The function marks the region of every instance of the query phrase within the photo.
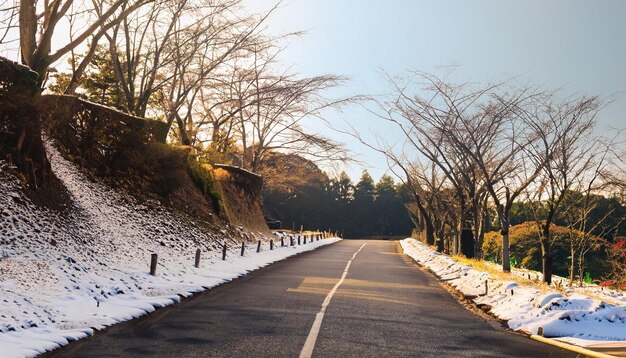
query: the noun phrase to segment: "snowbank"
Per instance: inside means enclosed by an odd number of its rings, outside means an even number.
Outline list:
[[[446,281],[477,304],[489,306],[492,314],[501,319],[507,321],[509,328],[536,335],[541,326],[545,337],[562,337],[571,343],[588,346],[604,341],[626,341],[626,297],[623,292],[607,290],[603,293],[605,297],[611,297],[613,304],[594,299],[578,292],[589,292],[590,289],[571,289],[564,293],[545,287],[540,290],[534,287],[492,277],[489,273],[480,271],[460,264],[447,255],[436,252],[415,239],[406,239],[401,242],[404,252],[422,265],[430,269],[442,280]],[[528,272],[517,273],[526,276]]]
[[[172,304],[189,295],[210,288],[287,257],[338,241],[334,238],[292,247],[278,245],[270,252],[267,238],[259,234],[247,233],[239,228],[226,228],[220,232],[209,232],[189,218],[173,212],[155,202],[139,202],[131,197],[89,180],[72,164],[63,159],[56,150],[48,146],[53,170],[66,186],[76,206],[61,214],[34,205],[22,195],[19,182],[9,173],[7,164],[0,160],[0,301],[0,345],[3,357],[27,357],[36,355],[92,334],[96,330],[152,312],[157,308]],[[159,254],[156,277],[148,274],[151,253]],[[221,243],[228,244],[227,260],[221,261]],[[201,250],[200,268],[194,267],[194,256],[197,249]],[[248,241],[245,257],[240,256],[240,241]],[[256,240],[264,241],[262,251],[256,254]]]

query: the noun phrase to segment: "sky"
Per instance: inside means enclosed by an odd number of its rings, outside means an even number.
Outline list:
[[[575,95],[598,95],[611,102],[598,116],[598,131],[609,134],[626,127],[626,1],[527,0],[523,1],[490,0],[458,1],[389,0],[385,1],[362,0],[292,0],[283,3],[268,21],[268,30],[274,34],[305,30],[307,34],[291,41],[281,57],[281,63],[302,76],[329,74],[348,76],[351,80],[337,91],[335,95],[374,94],[388,93],[388,83],[381,75],[382,70],[394,76],[401,76],[414,69],[442,76],[455,68],[449,78],[454,81],[484,84],[514,77],[520,82],[539,86],[549,90],[558,90],[563,97]],[[339,113],[327,113],[327,117],[337,128],[347,121],[354,124],[371,141],[377,134],[392,142],[402,139],[360,106],[352,106]],[[362,164],[344,168],[356,182],[365,167],[375,180],[388,171],[385,159],[352,139],[313,124],[313,129],[346,143]],[[277,2],[272,0],[247,0],[251,11],[265,11]]]

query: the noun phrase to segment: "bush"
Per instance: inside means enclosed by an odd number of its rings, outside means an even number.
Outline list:
[[[187,169],[190,176],[194,182],[206,197],[210,199],[215,212],[219,214],[222,210],[222,200],[217,188],[217,184],[212,172],[212,168],[210,164],[200,162],[191,157],[189,157],[187,161]]]
[[[517,258],[515,267],[519,261],[519,267],[539,271],[542,269],[541,256],[541,251],[539,245],[539,238],[537,222],[525,222],[524,223],[512,226],[510,229],[510,258]],[[569,256],[569,251],[570,235],[580,235],[579,232],[552,224],[551,230],[552,253],[558,258],[564,258]],[[493,231],[485,234],[482,250],[484,257],[493,257],[497,263],[502,263],[502,237],[499,231]],[[569,264],[569,260],[554,260],[553,272],[560,275],[568,276]]]

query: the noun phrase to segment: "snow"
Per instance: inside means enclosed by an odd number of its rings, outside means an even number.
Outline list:
[[[190,295],[216,286],[287,257],[336,242],[338,238],[316,241],[302,245],[280,247],[280,239],[273,250],[269,250],[269,238],[259,233],[245,232],[242,228],[226,227],[218,232],[205,229],[203,225],[192,218],[173,212],[156,201],[141,202],[129,195],[88,179],[71,163],[65,160],[52,146],[47,145],[53,170],[70,193],[75,206],[62,213],[51,211],[35,205],[22,195],[19,181],[15,179],[7,163],[0,161],[0,345],[3,357],[31,357],[88,336],[108,326],[147,314],[159,308],[173,304]],[[148,275],[151,253],[159,254],[156,276]],[[201,249],[200,268],[194,267],[195,249]],[[222,243],[227,245],[227,260],[221,261]],[[240,256],[241,241],[246,242],[246,255]],[[261,253],[256,253],[257,239],[263,241]]]
[[[551,337],[574,344],[591,347],[600,345],[609,341],[613,343],[626,340],[626,298],[624,292],[597,288],[574,288],[561,292],[554,288],[545,286],[536,288],[529,279],[528,284],[504,280],[489,273],[468,267],[414,239],[406,239],[401,242],[404,252],[420,264],[428,268],[438,277],[447,282],[478,305],[485,305],[489,307],[492,314],[508,323],[509,328],[531,334],[537,334],[541,326],[544,337]],[[522,270],[512,273],[519,276],[519,282],[529,275],[536,277],[536,272]],[[604,300],[610,298],[611,304]]]

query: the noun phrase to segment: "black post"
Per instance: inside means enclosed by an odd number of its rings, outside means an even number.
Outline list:
[[[293,236],[290,236],[290,246],[294,246],[295,245],[294,238]]]
[[[281,247],[284,247],[285,246],[284,237],[281,237]]]
[[[152,253],[154,254],[151,254],[150,275],[155,276],[156,276],[156,271],[158,255],[156,253]]]
[[[257,246],[257,253],[260,252],[261,248],[261,242],[259,239]]]
[[[226,260],[226,256],[227,246],[226,244],[223,244],[222,253],[222,260]]]
[[[270,250],[273,250],[274,246],[274,243],[272,238],[270,241]]]
[[[195,267],[197,268],[199,267],[200,259],[201,250],[199,249],[196,250],[195,259]]]
[[[241,249],[241,256],[244,256],[245,248],[245,242],[242,242]]]
[[[298,237],[298,245],[301,245],[301,239],[299,234]]]

